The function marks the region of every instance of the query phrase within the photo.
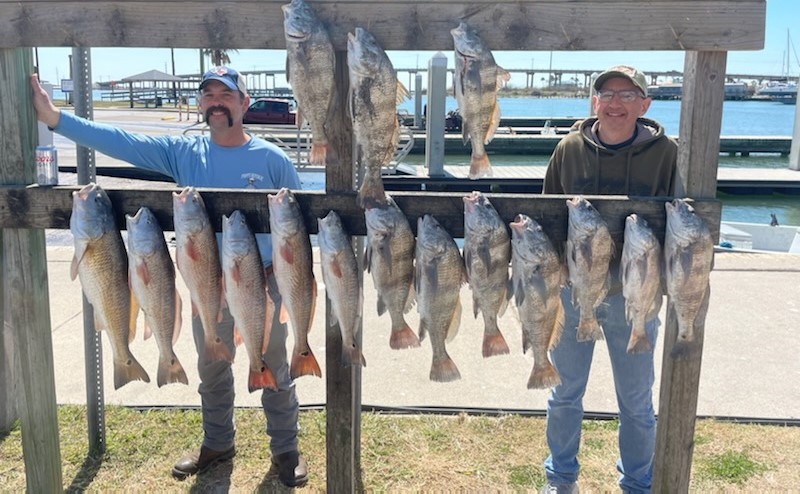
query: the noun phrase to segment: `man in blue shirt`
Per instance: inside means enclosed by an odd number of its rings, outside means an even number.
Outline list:
[[[199,87],[198,104],[210,130],[210,135],[190,136],[149,136],[130,132],[74,116],[55,107],[35,75],[31,76],[32,98],[37,118],[56,132],[78,143],[139,167],[160,172],[169,176],[180,186],[214,187],[219,188],[300,189],[299,176],[288,158],[277,146],[245,133],[243,126],[243,116],[250,102],[243,76],[229,67],[216,67],[204,74]],[[304,485],[308,480],[306,460],[297,452],[298,402],[293,382],[289,374],[285,345],[287,327],[276,319],[272,328],[268,350],[263,357],[278,381],[278,391],[263,389],[262,404],[267,421],[266,430],[271,439],[272,471],[289,487]],[[180,479],[205,470],[218,462],[234,457],[234,382],[230,361],[209,362],[198,356],[204,436],[201,448],[181,458],[172,469],[173,476]],[[267,275],[270,294],[279,306],[279,297],[271,264],[271,243],[268,235],[258,235],[258,242]],[[227,311],[216,329],[233,354],[233,319]],[[192,326],[198,355],[202,355],[203,331],[199,317],[192,317]]]

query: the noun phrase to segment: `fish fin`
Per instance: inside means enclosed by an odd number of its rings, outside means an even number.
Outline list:
[[[341,265],[338,258],[333,257],[329,263],[329,268],[328,272],[336,277],[340,279],[343,278],[343,273]]]
[[[193,261],[197,261],[200,257],[200,253],[194,241],[191,237],[187,237],[185,245],[185,251],[188,257]]]
[[[405,306],[403,312],[404,314],[407,313],[414,307],[416,300],[415,288],[412,282],[409,287],[409,291]]]
[[[500,307],[498,309],[497,317],[501,317],[505,312],[507,308],[509,298],[507,292],[508,288],[508,284],[507,283],[503,290],[503,295],[501,299]]]
[[[469,179],[475,180],[484,177],[492,177],[491,164],[488,155],[485,153],[479,156],[473,153],[471,157],[469,175]]]
[[[386,305],[384,301],[382,296],[378,293],[377,300],[377,312],[379,316],[384,314],[386,310]]]
[[[204,340],[205,355],[207,360],[211,362],[222,360],[229,362],[233,362],[233,358],[230,351],[227,346],[218,335],[214,334],[213,338],[209,338],[207,334]]]
[[[498,355],[509,354],[510,352],[509,348],[501,332],[497,331],[495,334],[485,334],[482,347],[482,354],[484,358]]]
[[[420,340],[407,323],[403,319],[403,327],[398,329],[393,328],[390,337],[390,348],[395,350],[421,346],[420,345]]]
[[[425,277],[428,281],[433,287],[438,287],[438,262],[434,260],[428,263],[422,267]]]
[[[370,242],[366,242],[364,254],[364,259],[363,268],[365,272],[371,273],[371,268],[372,256],[373,248]]]
[[[199,313],[199,311],[194,301],[195,300],[191,300],[191,314],[192,318],[197,317]]]
[[[678,260],[681,269],[683,273],[687,273],[691,272],[693,255],[691,251],[687,250],[682,250],[678,255]]]
[[[348,345],[342,342],[342,363],[345,367],[360,366],[366,366],[366,362],[359,345],[354,342]]]
[[[146,260],[142,259],[141,261],[136,264],[135,269],[137,275],[141,279],[145,286],[149,285],[151,278],[148,266]]]
[[[385,191],[379,167],[377,168],[367,167],[364,178],[357,194],[357,204],[364,209],[369,209],[379,207],[385,203]]]
[[[500,109],[499,105],[496,100],[492,113],[489,127],[486,134],[484,138],[484,144],[488,144],[493,138],[499,126],[500,120]]]
[[[526,293],[524,288],[524,284],[521,278],[517,280],[517,286],[513,290],[515,301],[517,307],[521,307],[524,302]]]
[[[312,273],[311,282],[311,286],[312,290],[310,303],[310,307],[308,325],[308,332],[310,333],[313,326],[313,322],[315,313],[316,302],[318,293],[317,282],[316,284],[315,278]]]
[[[426,323],[424,319],[420,319],[419,334],[419,338],[418,338],[420,342],[424,341],[425,338],[428,332]]]
[[[403,83],[398,80],[397,84],[396,97],[396,104],[400,105],[404,101],[410,97],[410,93],[408,89],[404,85]]]
[[[438,360],[433,360],[430,372],[430,380],[437,382],[449,382],[457,380],[461,378],[460,373],[454,361],[447,355],[443,358]]]
[[[453,313],[450,320],[446,335],[446,341],[448,342],[453,340],[457,334],[460,324],[462,309],[460,299],[457,299],[454,309]]]
[[[282,300],[279,315],[279,321],[281,324],[285,324],[289,322],[289,316],[288,311],[284,302]]]
[[[548,350],[551,350],[556,347],[562,334],[565,323],[565,312],[563,304],[559,296],[557,301],[556,316],[554,322],[554,324],[548,344]]]
[[[652,351],[652,346],[643,327],[637,325],[637,326],[632,329],[627,348],[627,353],[631,354],[648,353]]]
[[[248,391],[251,393],[259,389],[270,389],[274,391],[278,390],[277,382],[269,367],[262,363],[262,368],[260,372],[250,369],[248,379]]]
[[[279,254],[283,260],[289,264],[294,264],[294,252],[288,244],[284,242],[280,245],[279,250]]]
[[[509,71],[497,65],[496,75],[497,77],[496,82],[499,86],[504,87],[511,77],[511,75]]]
[[[78,256],[74,255],[71,261],[70,272],[70,277],[71,281],[73,281],[78,277],[79,267],[79,261]]]
[[[581,318],[577,330],[576,341],[581,342],[603,340],[604,336],[601,328],[594,314],[594,309],[590,308],[585,309],[581,307]],[[584,318],[583,316],[584,310],[592,312],[589,318]]]
[[[538,366],[535,363],[527,384],[527,389],[544,389],[559,385],[561,383],[560,376],[549,360],[548,359],[544,365]]]
[[[182,323],[182,300],[179,294],[177,288],[175,291],[175,306],[174,325],[173,330],[172,341],[173,345],[177,342],[181,331]]]
[[[129,308],[128,331],[128,341],[129,343],[133,341],[136,333],[136,323],[138,315],[139,309],[140,308],[138,302],[132,292],[129,292],[130,305]]]
[[[114,361],[114,384],[115,390],[120,388],[131,381],[140,380],[149,383],[150,379],[147,373],[133,355],[129,354],[128,358]]]
[[[663,293],[660,284],[659,286],[653,300],[653,302],[649,310],[646,315],[646,319],[650,320],[656,317],[660,311],[663,303]]]
[[[318,166],[325,166],[327,161],[328,151],[330,147],[329,143],[313,142],[312,141],[309,160],[311,165]]]
[[[266,300],[266,305],[264,327],[262,339],[261,354],[264,355],[267,351],[271,334],[272,325],[275,315],[275,304],[268,293]]]
[[[472,291],[473,297],[472,296],[473,301],[473,314],[475,319],[477,319],[478,314],[480,310],[478,299],[478,295],[476,291]]]
[[[145,319],[143,333],[143,338],[145,341],[149,339],[152,335],[153,333],[147,321],[147,319]]]
[[[592,251],[592,247],[591,242],[579,242],[577,248],[580,252],[580,256],[585,260],[586,264],[586,270],[591,272],[593,262]]]
[[[700,345],[697,341],[691,340],[681,340],[679,335],[679,339],[675,343],[671,351],[670,356],[676,360],[686,360],[691,359],[700,355]]]
[[[157,374],[157,383],[159,387],[172,383],[182,383],[188,386],[188,380],[183,367],[173,351],[169,358],[160,359]]]
[[[317,361],[310,348],[303,354],[299,353],[296,349],[293,351],[291,364],[290,367],[290,374],[292,379],[296,379],[301,376],[310,375],[321,377],[321,371]]]
[[[233,330],[233,342],[236,347],[240,346],[244,341],[243,337],[242,337],[241,333],[236,325],[234,325]]]

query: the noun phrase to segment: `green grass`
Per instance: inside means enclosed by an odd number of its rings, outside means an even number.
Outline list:
[[[496,417],[477,416],[403,415],[361,413],[361,480],[366,492],[469,491],[536,492],[545,481],[542,464],[548,453],[544,435],[545,419],[512,415]],[[139,410],[115,406],[106,407],[106,451],[99,459],[87,458],[87,420],[84,406],[60,406],[58,412],[63,489],[72,492],[132,491],[137,492],[186,492],[216,490],[243,492],[286,492],[276,479],[268,475],[270,454],[261,409],[236,409],[236,456],[233,462],[222,464],[206,474],[180,482],[171,478],[170,468],[179,457],[200,445],[202,430],[200,411],[179,409]],[[697,421],[690,492],[785,492],[786,486],[800,486],[800,428],[735,424],[710,421]],[[617,421],[584,421],[580,454],[582,491],[591,492],[616,492]],[[303,411],[300,415],[300,446],[309,463],[310,482],[304,491],[319,492],[326,490],[326,414],[319,411]],[[0,492],[26,492],[26,476],[20,427],[16,426],[5,436],[0,435]]]

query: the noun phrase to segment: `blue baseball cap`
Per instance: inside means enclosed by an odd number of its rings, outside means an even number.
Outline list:
[[[245,78],[240,73],[233,69],[225,66],[219,66],[213,68],[205,73],[202,78],[199,88],[201,90],[203,89],[208,81],[213,80],[221,82],[227,87],[232,90],[237,90],[244,96],[248,95],[245,83]]]

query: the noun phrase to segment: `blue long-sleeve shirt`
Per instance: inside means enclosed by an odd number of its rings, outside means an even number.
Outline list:
[[[301,188],[300,181],[294,166],[282,150],[273,144],[254,136],[245,144],[235,147],[216,146],[207,135],[187,136],[151,136],[130,132],[108,125],[84,119],[62,111],[59,123],[53,130],[75,142],[136,166],[168,175],[180,186],[229,188],[279,189],[284,186],[296,191]],[[272,247],[269,234],[256,234],[263,263],[267,265],[271,264]]]

